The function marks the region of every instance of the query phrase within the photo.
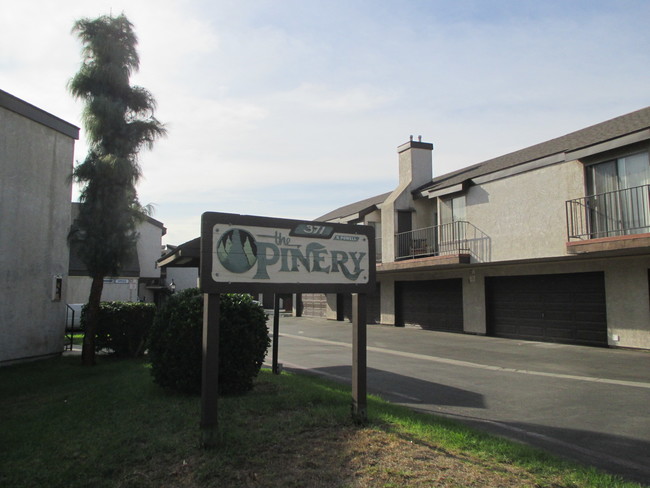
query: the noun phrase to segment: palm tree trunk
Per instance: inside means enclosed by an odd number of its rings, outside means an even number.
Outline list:
[[[82,365],[87,366],[93,366],[95,363],[95,334],[97,327],[102,292],[104,283],[103,276],[93,276],[88,304],[82,350]]]

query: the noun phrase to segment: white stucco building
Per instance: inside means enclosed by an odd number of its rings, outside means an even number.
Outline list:
[[[0,89],[0,365],[59,354],[63,348],[65,321],[65,297],[68,285],[68,252],[67,236],[70,226],[71,174],[73,167],[74,142],[80,136],[78,128]]]
[[[138,239],[136,247],[131,254],[131,259],[125,263],[118,276],[105,277],[102,295],[102,301],[119,301],[134,302],[138,301],[157,302],[157,294],[166,286],[161,280],[160,269],[156,267],[156,262],[160,257],[161,241],[166,232],[164,224],[150,217],[144,217],[137,227]],[[87,274],[87,269],[77,254],[73,245],[70,251],[69,285],[67,296],[67,302],[71,304],[82,304],[87,302],[92,280]],[[72,203],[72,221],[78,214],[79,203]]]

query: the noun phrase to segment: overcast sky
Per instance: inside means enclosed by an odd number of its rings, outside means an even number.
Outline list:
[[[21,0],[0,15],[0,88],[80,127],[82,105],[71,98],[65,87],[80,65],[80,44],[70,31],[75,19],[125,12],[139,37],[140,71],[131,80],[152,92],[158,103],[157,118],[166,124],[169,135],[140,157],[144,178],[138,189],[142,204],[155,203],[155,217],[169,229],[163,241],[176,245],[198,236],[201,213],[215,211],[312,220],[338,207],[392,190],[397,184],[397,147],[413,135],[434,144],[434,176],[531,145],[650,105],[650,2],[646,0],[525,1],[464,0],[358,0],[56,0]],[[86,148],[83,129],[74,154],[76,160],[84,159]]]

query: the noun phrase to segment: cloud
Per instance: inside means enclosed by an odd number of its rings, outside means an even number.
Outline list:
[[[294,89],[280,93],[273,97],[276,102],[288,104],[294,109],[314,110],[318,112],[332,112],[342,114],[364,112],[379,108],[396,98],[382,90],[369,84],[365,84],[354,86],[344,86],[340,88],[314,83],[302,83]]]
[[[80,66],[80,43],[70,32],[74,19],[124,11],[136,27],[142,69],[131,80],[151,91],[158,102],[157,117],[167,125],[170,134],[139,158],[145,176],[139,187],[141,202],[158,202],[157,218],[167,226],[169,242],[179,243],[196,236],[197,220],[203,210],[213,210],[311,219],[339,206],[391,190],[397,181],[397,147],[412,134],[434,144],[434,172],[438,175],[646,106],[650,98],[650,53],[647,49],[650,33],[645,26],[650,10],[648,2],[630,0],[623,9],[617,2],[596,2],[402,1],[351,2],[342,0],[312,1],[154,0],[26,0],[15,3],[0,16],[0,88],[79,126],[82,104],[71,99],[65,85]],[[84,131],[76,146],[76,159],[85,157]]]

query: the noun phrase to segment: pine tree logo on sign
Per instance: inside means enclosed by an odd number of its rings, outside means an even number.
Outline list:
[[[242,229],[234,229],[225,233],[220,239],[217,246],[217,256],[222,265],[229,271],[236,273],[244,273],[252,268],[255,264],[257,260],[257,246],[255,240],[251,234]]]

